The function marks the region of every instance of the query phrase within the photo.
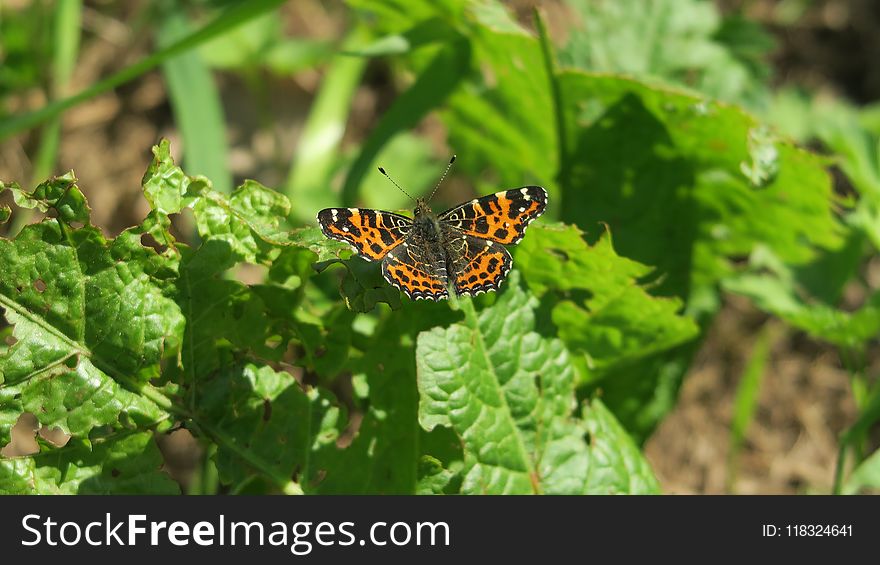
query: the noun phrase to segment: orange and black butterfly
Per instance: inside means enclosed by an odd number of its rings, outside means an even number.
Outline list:
[[[413,218],[386,211],[355,208],[326,208],[317,213],[317,219],[326,237],[347,243],[367,261],[382,261],[382,272],[385,279],[412,299],[446,300],[450,285],[458,295],[476,295],[489,291],[497,290],[512,266],[512,258],[504,245],[517,244],[523,237],[527,226],[544,212],[547,201],[547,191],[540,186],[526,186],[496,193],[461,204],[438,215],[434,214],[424,199],[417,199]]]

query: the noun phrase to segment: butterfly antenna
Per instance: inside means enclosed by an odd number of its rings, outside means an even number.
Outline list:
[[[383,167],[378,167],[379,172],[383,174],[386,178],[407,196],[414,201],[417,199],[414,198],[407,192],[395,181],[390,177]]]
[[[426,201],[430,201],[443,181],[446,177],[452,165],[456,159],[456,155],[452,155],[452,156],[439,180],[433,190],[431,194]]]

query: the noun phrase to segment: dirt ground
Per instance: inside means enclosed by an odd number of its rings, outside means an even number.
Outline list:
[[[778,326],[762,388],[758,410],[735,464],[736,478],[732,480],[728,455],[730,422],[735,391],[760,327],[768,320],[745,301],[729,296],[682,388],[678,404],[647,442],[646,453],[666,493],[784,493],[829,492],[832,483],[839,433],[854,421],[856,412],[847,375],[834,351]],[[74,168],[93,209],[93,221],[111,235],[143,219],[148,207],[139,192],[140,179],[150,160],[150,148],[161,135],[174,139],[172,115],[160,75],[156,71],[65,114],[58,172]],[[880,100],[880,57],[870,55],[880,53],[880,3],[875,0],[818,0],[794,26],[777,26],[771,18],[777,0],[719,0],[724,9],[744,8],[750,16],[766,22],[780,44],[773,57],[778,83],[800,84],[807,88],[828,90],[862,103]],[[319,76],[307,73],[295,79],[264,75],[274,127],[266,130],[255,115],[230,110],[250,106],[253,94],[245,83],[229,75],[219,75],[231,146],[230,161],[237,180],[250,176],[271,187],[282,182]],[[149,44],[144,37],[129,37],[124,22],[106,23],[87,7],[83,25],[92,30],[82,48],[72,87],[76,90],[110,74],[144,54]],[[25,136],[0,143],[0,178],[29,184],[35,137]],[[340,22],[328,15],[322,16],[318,1],[308,1],[287,4],[288,30],[324,37],[335,35]],[[198,460],[197,447],[186,432],[177,432],[162,441],[173,475],[183,479]],[[357,129],[371,123],[386,88],[371,83],[358,93],[349,135],[356,138],[364,132]],[[24,418],[18,427],[19,449],[33,447],[33,422]],[[14,102],[21,108],[38,106],[43,94],[31,91]],[[308,18],[311,28],[301,28]]]

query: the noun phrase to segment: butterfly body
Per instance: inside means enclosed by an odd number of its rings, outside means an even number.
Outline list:
[[[459,295],[476,295],[497,289],[512,266],[512,259],[504,244],[515,244],[522,238],[528,224],[543,213],[548,197],[542,187],[529,186],[497,193],[464,203],[436,216],[424,200],[417,199],[413,219],[387,211],[352,208],[330,208],[319,211],[317,219],[326,237],[347,243],[366,260],[382,261],[382,272],[385,279],[413,299],[446,299],[449,286]]]

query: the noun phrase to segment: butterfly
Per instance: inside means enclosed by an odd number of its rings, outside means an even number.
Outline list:
[[[518,243],[523,237],[527,226],[544,212],[548,197],[545,189],[538,186],[524,186],[473,199],[435,216],[425,199],[416,199],[413,218],[382,210],[354,208],[326,208],[317,213],[317,221],[326,237],[349,244],[360,256],[369,261],[381,261],[382,274],[388,282],[414,300],[424,299],[439,300],[448,298],[448,288],[452,287],[457,295],[478,295],[484,292],[497,290],[512,266],[512,257],[504,246]]]

